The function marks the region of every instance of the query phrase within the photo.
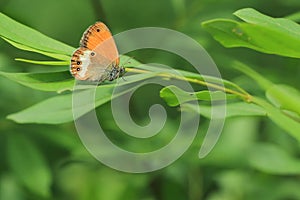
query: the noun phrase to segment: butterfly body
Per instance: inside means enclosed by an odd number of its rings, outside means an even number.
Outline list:
[[[80,46],[73,54],[71,61],[70,71],[73,76],[78,80],[83,80],[95,82],[102,82],[106,80],[112,81],[120,76],[125,72],[124,68],[119,66],[119,58],[118,51],[112,36],[109,30],[104,23],[98,22],[88,28],[84,33],[80,41]]]

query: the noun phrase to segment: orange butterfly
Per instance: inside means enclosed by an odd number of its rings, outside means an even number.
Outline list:
[[[124,74],[125,70],[124,68],[119,66],[119,56],[117,48],[111,33],[105,24],[101,22],[97,22],[88,28],[84,33],[80,41],[80,46],[73,54],[71,60],[70,72],[76,79],[80,80],[84,80],[98,82],[102,82],[106,80],[113,80]]]

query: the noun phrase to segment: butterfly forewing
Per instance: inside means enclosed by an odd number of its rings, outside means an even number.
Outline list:
[[[111,33],[108,28],[105,24],[101,22],[98,22],[88,28],[83,35],[83,36],[80,41],[80,46],[92,50],[96,53],[101,55],[101,56],[105,57],[113,62],[113,60],[117,64],[119,64],[119,61],[117,48]]]

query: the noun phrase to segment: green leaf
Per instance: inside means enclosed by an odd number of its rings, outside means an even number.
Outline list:
[[[45,51],[40,50],[29,47],[22,44],[17,43],[8,39],[2,37],[3,39],[15,47],[22,50],[27,51],[38,53],[46,56],[60,60],[67,61],[69,62],[70,58],[70,56],[56,53],[45,52]]]
[[[46,73],[11,73],[1,72],[0,70],[0,75],[10,79],[23,85],[34,89],[45,91],[52,91],[61,92],[67,90],[72,90],[74,85],[74,78],[71,76],[69,71],[56,72]]]
[[[37,50],[52,53],[65,55],[70,56],[74,50],[74,48],[67,45],[51,38],[50,38],[43,34],[14,20],[10,18],[2,13],[0,13],[0,36],[9,40]]]
[[[224,92],[218,91],[211,92],[206,90],[197,92],[187,92],[173,85],[165,87],[160,91],[160,97],[164,99],[169,106],[177,106],[183,103],[190,101],[198,100],[209,101],[213,100],[215,101],[220,100],[224,100],[224,96],[227,99],[239,98],[235,95],[225,94]]]
[[[268,173],[279,175],[299,175],[300,173],[300,162],[297,158],[290,155],[285,151],[278,146],[269,144],[262,144],[258,145],[255,145],[252,149],[251,147],[250,158],[250,164],[255,168],[261,171]]]
[[[33,192],[41,196],[46,197],[50,197],[50,188],[52,180],[51,175],[51,171],[44,158],[35,144],[31,142],[28,138],[20,134],[9,135],[11,136],[8,138],[7,147],[7,154],[8,162],[12,170],[16,176],[23,184],[26,187]]]
[[[54,124],[60,124],[70,122],[74,120],[72,110],[72,94],[67,94],[65,95],[59,95],[45,100],[17,113],[7,116],[7,118],[12,120],[18,123],[31,123]],[[147,74],[140,74],[136,75],[126,76],[125,80],[118,86],[129,85],[129,87],[121,92],[113,95],[112,94],[116,85],[112,84],[101,85],[97,87],[96,91],[95,102],[95,108],[110,101],[115,98],[132,90],[136,87],[136,83],[155,76],[155,73],[149,73]],[[84,98],[80,105],[76,108],[77,112],[77,118],[83,115],[91,110],[91,105],[87,104]],[[81,93],[77,95],[87,96],[89,91],[81,90],[83,91],[75,91]]]
[[[286,16],[285,17],[285,18],[296,22],[300,22],[300,12],[297,12],[290,15]]]
[[[300,109],[299,105],[300,99],[300,92],[296,89],[290,86],[286,85],[278,84],[274,84],[270,81],[244,64],[239,62],[233,62],[233,67],[238,70],[255,80],[255,82],[259,84],[264,91],[265,89],[267,98],[275,105],[280,108],[296,112],[300,115]]]
[[[300,26],[296,23],[295,22],[288,19],[280,18],[273,18],[269,16],[263,14],[251,8],[246,8],[237,11],[233,14],[235,15],[241,19],[248,23],[253,24],[271,27],[275,30],[278,30],[284,32],[284,33],[289,35],[298,39],[300,39]]]
[[[217,19],[204,22],[202,25],[216,40],[226,47],[247,47],[261,52],[296,58],[300,58],[300,26],[296,23],[287,19],[275,19],[262,14],[252,9],[241,9],[234,14],[248,23],[233,21],[235,20],[221,19]]]
[[[275,105],[280,108],[296,112],[297,113],[300,115],[300,105],[299,107],[300,99],[300,92],[296,89],[290,86],[286,85],[280,85],[275,84],[267,90],[266,93],[267,98]]]
[[[19,58],[14,59],[17,61],[28,63],[40,65],[45,65],[60,66],[65,66],[70,64],[70,61],[40,61],[25,59]]]
[[[252,104],[244,102],[239,102],[235,103],[231,103],[226,105],[226,117],[248,116],[266,116],[266,112],[262,107]],[[213,117],[215,118],[217,116],[211,116],[211,106],[205,105],[200,105],[197,109],[196,105],[187,104],[183,104],[182,109],[184,111],[190,111],[197,112],[203,116],[207,118],[211,118]],[[215,109],[219,109],[217,108],[223,109],[224,105],[218,105],[213,108]]]
[[[69,122],[73,120],[72,111],[72,96],[71,94],[68,94],[64,95],[59,95],[45,100],[21,111],[7,116],[7,118],[14,121],[18,123],[36,123],[53,124],[57,124]]]
[[[275,107],[270,104],[264,100],[256,97],[255,97],[251,100],[258,105],[259,105],[265,109],[269,118],[280,127],[292,136],[299,141],[300,141],[300,123],[285,115],[282,111]]]
[[[23,85],[37,90],[46,91],[54,91],[60,93],[67,90],[73,90],[74,84],[74,79],[71,75],[69,71],[54,72],[44,73],[13,73],[1,72],[0,70],[0,75],[1,75],[11,80],[19,83]],[[66,65],[66,62],[62,61],[52,61],[54,62],[49,61],[45,61],[44,65],[45,64],[61,64],[65,63]],[[121,56],[121,63],[126,63],[126,65],[129,58],[128,56]],[[130,61],[131,66],[137,65],[141,64],[137,61],[131,59],[131,63]],[[41,64],[40,62],[36,62],[35,64]],[[31,62],[33,61],[29,61],[27,62]]]

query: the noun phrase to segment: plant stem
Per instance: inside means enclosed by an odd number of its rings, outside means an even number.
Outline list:
[[[252,99],[253,97],[245,91],[243,93],[215,84],[206,82],[198,79],[185,77],[184,76],[180,76],[173,74],[167,73],[163,72],[165,73],[158,73],[158,76],[169,78],[173,78],[178,80],[187,81],[191,83],[193,83],[204,86],[216,89],[217,90],[225,92],[225,93],[234,94],[240,97],[246,101],[248,102],[252,102]],[[133,68],[126,68],[126,72],[141,73],[150,73],[150,71]]]

